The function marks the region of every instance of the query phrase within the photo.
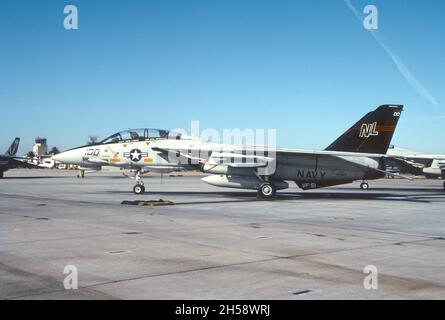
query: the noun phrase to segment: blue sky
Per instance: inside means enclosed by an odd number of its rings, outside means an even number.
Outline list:
[[[437,106],[423,97],[403,76],[387,53],[363,26],[343,0],[287,1],[196,1],[192,0],[170,1],[37,1],[1,0],[0,5],[0,111],[0,152],[4,152],[16,135],[22,138],[20,154],[30,150],[35,136],[47,137],[49,145],[66,149],[86,142],[90,133],[104,137],[116,131],[133,127],[190,128],[191,120],[199,120],[202,128],[276,128],[279,147],[323,149],[365,113],[381,104],[390,103],[405,104],[405,109],[393,140],[397,145],[428,152],[445,153],[444,135],[445,121],[445,2],[440,0],[350,1],[361,14],[366,4],[375,4],[379,11],[379,36],[437,101]],[[79,30],[66,31],[63,27],[63,7],[68,4],[76,5],[79,11]]]

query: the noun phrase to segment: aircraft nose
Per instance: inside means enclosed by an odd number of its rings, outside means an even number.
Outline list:
[[[58,154],[53,156],[52,159],[58,162],[68,164],[77,164],[81,162],[82,158],[79,150],[70,150]]]

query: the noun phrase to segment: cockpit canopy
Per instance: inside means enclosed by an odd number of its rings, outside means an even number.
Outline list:
[[[101,141],[100,144],[105,144],[116,143],[124,141],[144,141],[148,140],[169,139],[181,139],[181,134],[176,133],[165,130],[159,129],[141,128],[143,129],[131,129],[122,131],[114,134]]]

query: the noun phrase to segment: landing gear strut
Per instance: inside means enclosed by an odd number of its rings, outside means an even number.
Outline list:
[[[368,182],[364,181],[360,184],[360,188],[363,190],[367,190],[369,189],[369,185]]]
[[[82,178],[82,180],[85,176],[85,170],[81,169],[78,171],[77,178]]]
[[[273,198],[276,194],[276,189],[275,185],[269,182],[264,182],[259,186],[258,191],[257,197],[260,198],[268,199]]]
[[[133,188],[133,192],[136,194],[144,194],[145,190],[144,182],[142,180],[141,176],[141,172],[139,169],[136,173],[135,180],[136,180],[136,184]]]

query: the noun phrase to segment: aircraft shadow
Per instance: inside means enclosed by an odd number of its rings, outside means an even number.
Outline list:
[[[336,200],[357,200],[380,201],[399,201],[408,202],[431,203],[431,199],[438,200],[445,200],[445,193],[443,193],[443,197],[438,198],[436,194],[432,193],[409,194],[384,192],[379,193],[375,192],[371,193],[364,192],[362,193],[358,192],[354,193],[350,192],[318,192],[316,193],[284,193],[278,195],[279,200],[325,200],[329,199]]]
[[[249,198],[256,198],[256,192],[228,192],[200,191],[158,191],[154,189],[152,190],[146,190],[144,196],[155,195],[162,195],[169,196],[167,195],[178,196],[182,196],[180,195],[188,196],[219,197],[226,197]],[[131,191],[116,191],[107,191],[107,193],[114,194],[135,194]]]
[[[258,201],[277,201],[332,200],[355,200],[405,202],[430,203],[434,200],[445,200],[445,193],[441,192],[444,196],[439,198],[435,192],[429,193],[412,194],[384,192],[362,192],[355,190],[357,192],[299,192],[295,193],[287,192],[278,192],[276,198],[272,199],[258,199],[255,192],[226,192],[204,191],[181,191],[161,192],[154,190],[151,192],[147,190],[146,194],[141,197],[151,197],[149,196],[162,197],[168,199],[169,196],[195,196],[204,198],[203,201],[181,201],[176,204],[221,203]],[[108,191],[108,193],[117,194],[124,194],[133,195],[133,192],[129,191],[122,192],[118,191]],[[211,197],[214,199],[205,200],[206,197]]]

